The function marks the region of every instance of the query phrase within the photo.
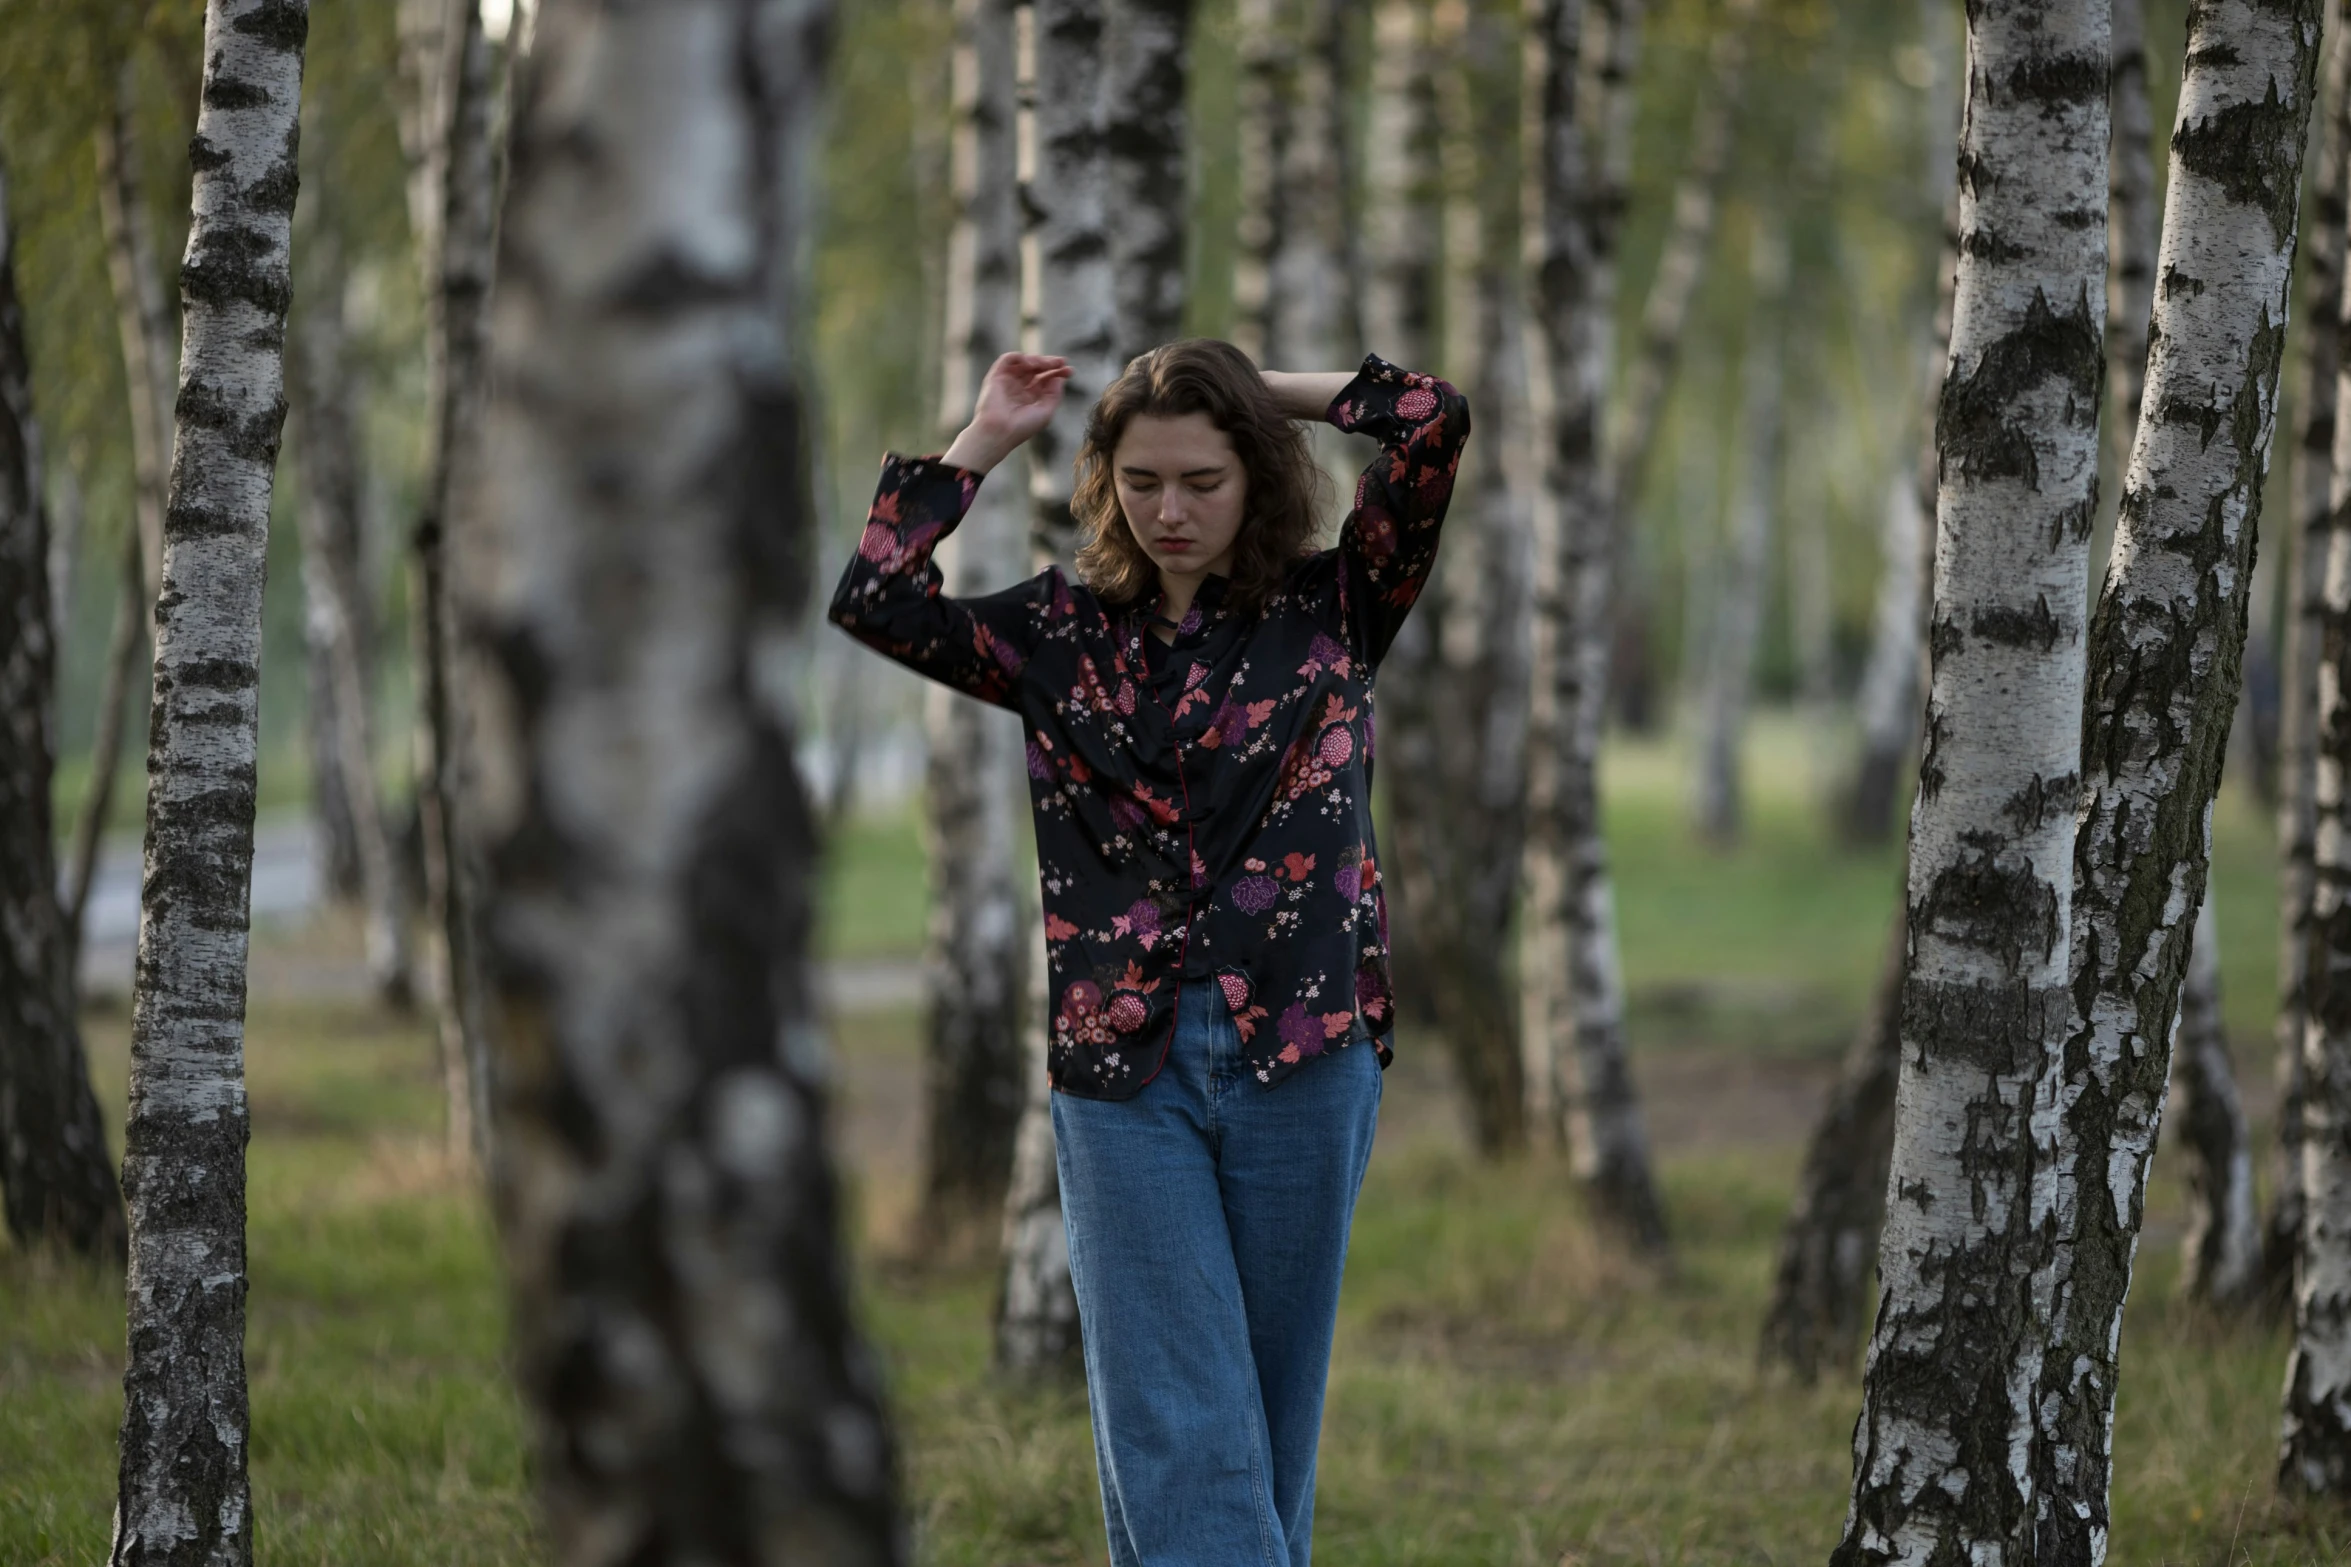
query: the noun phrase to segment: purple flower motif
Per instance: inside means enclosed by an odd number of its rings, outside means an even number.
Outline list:
[[[1346,862],[1339,865],[1333,875],[1333,887],[1345,901],[1352,903],[1357,899],[1360,889],[1360,862]]]
[[[1221,743],[1228,746],[1237,744],[1246,737],[1247,729],[1247,711],[1243,705],[1228,698],[1217,710],[1212,719],[1211,726],[1218,734]]]
[[[1241,879],[1232,888],[1232,902],[1241,910],[1250,914],[1259,914],[1272,907],[1280,893],[1275,881],[1267,876],[1253,875]]]
[[[1026,746],[1026,759],[1028,775],[1033,780],[1043,782],[1050,781],[1052,774],[1050,765],[1043,747],[1032,739]]]
[[[1146,900],[1137,900],[1126,914],[1132,929],[1137,935],[1156,934],[1160,931],[1160,911],[1156,905]]]
[[[1307,1015],[1303,1002],[1294,1002],[1277,1018],[1276,1031],[1284,1044],[1294,1047],[1302,1057],[1320,1054],[1325,1045],[1325,1033],[1320,1020]]]
[[[1108,804],[1114,828],[1123,833],[1141,828],[1147,821],[1147,813],[1130,797],[1123,795],[1113,795]]]
[[[1355,990],[1357,1009],[1362,1012],[1369,1003],[1386,999],[1387,990],[1381,975],[1375,968],[1368,966],[1357,969],[1355,977]]]

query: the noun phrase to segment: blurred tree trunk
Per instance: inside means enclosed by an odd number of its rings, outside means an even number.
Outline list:
[[[461,817],[467,718],[450,670],[454,628],[447,555],[472,477],[485,393],[489,301],[496,239],[500,150],[493,139],[497,83],[476,0],[410,0],[402,18],[409,69],[411,212],[419,213],[427,311],[427,480],[412,539],[411,624],[419,708],[413,739],[427,906],[426,964],[433,981],[449,1150],[486,1166],[488,1158],[488,1061],[482,1033],[473,903],[480,869],[467,861]]]
[[[135,80],[127,59],[117,73],[115,99],[96,136],[97,191],[123,363],[132,454],[134,518],[124,548],[120,593],[101,683],[87,788],[72,830],[65,909],[69,935],[77,951],[82,944],[91,889],[119,771],[125,710],[160,584],[166,467],[170,459],[177,333],[147,212],[137,157]]]
[[[1116,373],[1117,283],[1111,272],[1103,203],[1107,182],[1102,98],[1104,13],[1102,0],[1031,0],[1020,11],[1020,112],[1031,128],[1019,141],[1034,150],[1035,165],[1024,170],[1023,298],[1035,312],[1022,323],[1026,347],[1067,356],[1074,370],[1055,421],[1030,445],[1031,567],[1069,566],[1076,533],[1069,509],[1073,465],[1087,411]],[[1061,1212],[1046,1073],[1047,975],[1041,961],[1032,970],[1025,1018],[1027,1099],[1016,1135],[1004,1220],[1004,1269],[993,1329],[998,1369],[1019,1377],[1072,1374],[1079,1367],[1080,1335]],[[1024,898],[1023,950],[1038,955],[1043,949],[1038,906]]]
[[[1694,820],[1700,838],[1719,847],[1733,846],[1743,834],[1744,798],[1741,751],[1749,706],[1783,472],[1783,400],[1789,265],[1786,232],[1777,213],[1759,212],[1750,242],[1753,279],[1743,360],[1742,477],[1734,503],[1730,556],[1718,578],[1712,640],[1702,704],[1694,796]]]
[[[1710,251],[1731,154],[1733,125],[1743,96],[1757,0],[1727,0],[1711,25],[1707,83],[1699,93],[1663,248],[1643,305],[1631,360],[1625,370],[1623,398],[1606,440],[1608,487],[1623,535],[1617,552],[1630,563],[1629,543],[1697,289]],[[1614,706],[1627,725],[1644,731],[1655,722],[1656,678],[1649,644],[1652,613],[1647,586],[1635,572],[1620,570],[1613,600]]]
[[[128,1346],[112,1564],[250,1564],[253,1551],[244,1337],[246,1107],[243,1028],[257,754],[263,590],[271,493],[284,413],[282,348],[292,285],[290,246],[307,7],[299,0],[209,0],[205,23],[203,89],[192,148],[194,217],[181,274],[184,340],[155,635],[155,695],[124,1175],[129,1211]]]
[[[1436,96],[1437,63],[1428,0],[1379,0],[1373,12],[1373,45],[1365,161],[1365,258],[1361,276],[1365,338],[1369,349],[1402,364],[1427,364],[1433,346],[1440,237]]]
[[[483,695],[463,822],[483,847],[484,1002],[500,1044],[498,1186],[514,1280],[520,1380],[538,1414],[537,1475],[557,1562],[888,1564],[907,1559],[878,1375],[851,1322],[810,955],[818,844],[793,750],[814,515],[804,454],[810,426],[794,357],[805,338],[797,258],[806,241],[830,5],[821,0],[697,0],[661,7],[551,0],[541,9],[517,127],[479,508],[452,537],[468,689]],[[711,166],[758,177],[708,180]]]
[[[1849,1047],[1826,1107],[1810,1136],[1796,1198],[1782,1232],[1775,1282],[1761,1340],[1760,1360],[1784,1366],[1809,1384],[1827,1367],[1848,1364],[1864,1326],[1864,1290],[1877,1259],[1892,1149],[1895,1104],[1901,1057],[1901,1005],[1907,957],[1907,911],[1898,905],[1887,953],[1866,1019]]]
[[[1353,359],[1361,329],[1348,201],[1350,183],[1342,10],[1337,0],[1240,0],[1240,207],[1234,278],[1234,341],[1266,368],[1336,368]]]
[[[14,274],[14,230],[6,165],[0,163],[0,1186],[8,1232],[21,1248],[53,1244],[83,1256],[120,1263],[124,1255],[126,1218],[78,1030],[73,948],[57,896],[51,802],[58,640],[52,605],[49,550],[24,322]]]
[[[2041,1561],[2094,1561],[2106,1538],[2117,1348],[2197,909],[2205,896],[2210,810],[2237,701],[2258,514],[2276,418],[2305,140],[2315,92],[2322,0],[2226,0],[2191,13],[2155,278],[2200,282],[2157,291],[2142,402],[2161,416],[2137,421],[2110,564],[2089,629],[2086,695],[2078,718],[2080,787],[2072,898],[2072,1022],[2065,1048],[2036,1095],[2035,1125],[2055,1127],[2055,1157],[2035,1160],[2036,1298],[2054,1303],[2033,1408],[2040,1424],[2035,1476]]]
[[[1131,357],[1181,336],[1187,300],[1185,268],[1188,236],[1187,160],[1190,143],[1186,107],[1193,0],[1110,0],[1104,68],[1108,240],[1115,309],[1115,357],[1121,368]]]
[[[340,240],[326,221],[304,222],[301,238],[309,245],[308,294],[294,314],[295,331],[287,378],[300,493],[296,519],[300,531],[313,807],[326,847],[327,880],[337,893],[358,900],[364,916],[369,969],[379,995],[394,1006],[405,1005],[411,993],[406,923],[400,881],[377,790],[371,702],[374,628],[363,583],[363,499],[345,315],[347,280]]]
[[[1447,374],[1467,389],[1485,435],[1469,452],[1444,552],[1428,589],[1381,666],[1381,773],[1389,791],[1388,846],[1395,898],[1391,935],[1406,982],[1419,988],[1454,1059],[1477,1145],[1488,1156],[1519,1150],[1527,1141],[1527,1095],[1507,949],[1493,937],[1509,925],[1524,846],[1525,719],[1532,647],[1532,559],[1524,465],[1523,331],[1513,217],[1518,194],[1508,158],[1493,154],[1515,131],[1514,54],[1506,21],[1494,5],[1445,0],[1436,13],[1434,106],[1441,134]]]
[[[2302,1051],[2308,1015],[2306,982],[2314,892],[2316,724],[2318,670],[2324,638],[2326,571],[2335,526],[2330,494],[2344,287],[2347,168],[2351,170],[2351,35],[2345,28],[2341,0],[2329,0],[2318,161],[2301,259],[2305,305],[2296,318],[2299,437],[2290,457],[2289,516],[2283,537],[2285,622],[2281,655],[2277,835],[2279,848],[2278,1003],[2274,1035],[2278,1097],[2273,1193],[2263,1239],[2263,1295],[2275,1304],[2290,1302],[2302,1227]]]
[[[1026,779],[1019,721],[935,685],[926,694],[926,800],[933,885],[929,928],[924,1189],[918,1227],[927,1250],[953,1246],[1001,1211],[1026,1092],[1022,1016],[1034,921],[1025,919],[1015,843]],[[1017,91],[1011,0],[957,0],[954,66],[953,193],[957,211],[947,261],[941,426],[950,435],[969,417],[981,379],[998,355],[1014,348],[1019,334],[1020,238],[1015,130]],[[1002,590],[1023,575],[1025,506],[1008,473],[981,487],[966,518],[940,548],[940,567],[951,593],[964,597]]]
[[[2182,988],[2174,1056],[2171,1112],[2189,1151],[2189,1214],[2180,1284],[2183,1295],[2210,1305],[2227,1308],[2243,1300],[2259,1281],[2260,1241],[2249,1131],[2238,1091],[2222,1014],[2219,943],[2209,890],[2193,924],[2192,943]]]
[[[1548,1081],[1547,1104],[1564,1117],[1578,1173],[1603,1220],[1645,1252],[1663,1253],[1667,1235],[1626,1053],[1612,890],[1599,820],[1597,760],[1606,696],[1615,530],[1598,438],[1617,212],[1605,147],[1595,154],[1578,115],[1585,11],[1582,0],[1539,0],[1526,36],[1524,217],[1536,330],[1528,335],[1530,400],[1542,478],[1533,513],[1536,595],[1534,674],[1530,700],[1528,820],[1520,979],[1526,1049]],[[1636,4],[1625,1],[1602,11],[1598,58],[1612,60],[1639,18]],[[1619,123],[1603,99],[1591,118],[1612,129]]]
[[[1924,190],[1942,217],[1942,247],[1936,264],[1937,302],[1931,326],[1920,341],[1917,410],[1920,432],[1917,461],[1894,475],[1880,529],[1880,568],[1872,619],[1872,637],[1856,697],[1861,746],[1840,816],[1840,835],[1855,845],[1885,842],[1895,832],[1902,786],[1916,758],[1924,650],[1934,546],[1933,520],[1937,488],[1936,411],[1947,367],[1958,241],[1958,194],[1953,153],[1958,120],[1956,85],[1963,72],[1951,48],[1956,10],[1947,0],[1918,0],[1921,46],[1932,70],[1925,105],[1927,159]]]
[[[1833,1563],[1990,1559],[2028,1552],[2033,1520],[2031,1395],[2041,1335],[2028,1282],[2028,1113],[2044,1067],[2067,1037],[2073,809],[2080,773],[2087,548],[2099,473],[2097,394],[2101,386],[2105,229],[2067,220],[2104,194],[2108,165],[2110,34],[2106,0],[1980,0],[1971,6],[1961,167],[1997,173],[1964,184],[1949,373],[1939,405],[1940,493],[1926,748],[1911,827],[1902,1052],[1887,1216],[1879,1259],[1882,1289],[1855,1433],[1851,1507]],[[2031,92],[1983,91],[1986,84],[2033,83]]]

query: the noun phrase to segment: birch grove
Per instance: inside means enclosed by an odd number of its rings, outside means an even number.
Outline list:
[[[1625,1048],[1623,983],[1616,945],[1614,898],[1598,816],[1598,747],[1605,708],[1615,529],[1599,442],[1600,397],[1616,216],[1602,180],[1609,153],[1591,148],[1577,118],[1585,24],[1581,0],[1543,0],[1526,35],[1524,233],[1536,329],[1528,335],[1530,401],[1540,478],[1534,513],[1536,624],[1529,725],[1528,826],[1519,977],[1529,1076],[1543,1078],[1546,1108],[1563,1123],[1578,1175],[1603,1220],[1645,1251],[1663,1252],[1667,1233]],[[1638,12],[1629,3],[1604,16],[1617,29],[1637,25]],[[1604,127],[1618,123],[1603,102],[1593,116]]]
[[[33,412],[25,323],[15,275],[15,238],[8,168],[0,161],[0,1197],[9,1236],[22,1248],[50,1245],[93,1259],[120,1261],[125,1243],[123,1206],[87,1068],[76,1010],[74,948],[56,892],[51,794],[55,749],[55,678],[58,659],[38,431]]]
[[[245,975],[258,739],[262,600],[270,500],[284,413],[282,349],[291,290],[291,219],[296,197],[300,84],[309,14],[303,0],[211,0],[206,9],[203,90],[191,151],[194,214],[180,276],[184,331],[156,622],[147,815],[123,1178],[129,1213],[128,1345],[111,1565],[250,1563],[253,1546],[245,1366],[245,1147],[249,1124],[243,1069]]]
[[[657,9],[553,0],[538,15],[528,85],[517,103],[479,513],[455,535],[468,682],[483,695],[465,822],[485,847],[485,993],[500,1042],[500,1209],[515,1281],[520,1377],[538,1417],[538,1476],[555,1559],[890,1563],[907,1559],[876,1373],[850,1322],[810,956],[816,847],[810,805],[793,760],[813,531],[807,483],[798,266],[831,8],[820,0],[698,0]]]
[[[2170,155],[2165,209],[2143,403],[2158,415],[2137,422],[2111,559],[2090,630],[2071,932],[2074,1014],[2060,1070],[2047,1075],[2035,1119],[2056,1142],[2036,1159],[2031,1221],[2052,1248],[2033,1285],[2047,1315],[2048,1347],[2035,1400],[2041,1445],[2035,1468],[2042,1559],[2096,1561],[2103,1555],[2120,1321],[2162,1106],[2172,1027],[2207,868],[2211,812],[2238,692],[2255,532],[2274,425],[2295,245],[2302,153],[2315,91],[2321,4],[2224,0],[2193,12]]]
[[[995,1220],[1010,1176],[1015,1136],[1027,1097],[1028,1056],[1023,1020],[1035,919],[1025,915],[1017,848],[1026,779],[1018,721],[935,685],[925,691],[927,828],[933,880],[926,971],[928,1030],[922,1230],[936,1243],[949,1240],[980,1219]],[[958,0],[951,160],[956,219],[949,241],[946,284],[946,339],[938,422],[947,440],[968,416],[986,368],[1018,342],[1020,273],[1013,6],[1006,0]],[[1009,473],[980,488],[968,514],[937,552],[948,591],[961,597],[999,591],[1026,574],[1025,507]]]
[[[2029,1554],[2037,1361],[2028,1241],[2027,1120],[2035,1087],[2066,1034],[2087,550],[2097,483],[2106,233],[2071,216],[2101,203],[2107,184],[2109,27],[2106,0],[1990,0],[1970,8],[1958,258],[1949,366],[1938,427],[1940,485],[1925,752],[1911,826],[1903,1040],[1887,1218],[1880,1248],[1881,1303],[1867,1358],[1848,1521],[1832,1561],[2007,1560]]]

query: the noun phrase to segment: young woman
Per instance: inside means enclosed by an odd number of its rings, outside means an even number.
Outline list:
[[[1069,372],[1060,358],[1006,354],[988,372],[972,421],[941,458],[887,458],[867,529],[833,599],[831,619],[878,651],[1024,719],[1044,907],[1051,1004],[1049,1062],[1059,1169],[1112,1562],[1118,1567],[1308,1567],[1322,1400],[1351,1213],[1370,1151],[1393,1018],[1371,805],[1372,675],[1427,578],[1470,418],[1449,385],[1369,357],[1357,374],[1262,374],[1230,344],[1192,339],[1141,355],[1098,401],[1078,457],[1073,509],[1083,535],[1074,584],[1057,568],[982,599],[946,598],[930,556],[989,472],[1048,422]],[[1314,418],[1379,441],[1334,549],[1317,551],[1319,474],[1297,421]]]

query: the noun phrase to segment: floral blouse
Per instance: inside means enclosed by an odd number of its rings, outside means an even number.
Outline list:
[[[1145,650],[1151,604],[1109,605],[1055,567],[1010,590],[965,600],[944,595],[932,552],[970,507],[981,476],[930,458],[888,457],[862,540],[833,597],[830,618],[862,641],[924,675],[1022,716],[1037,841],[1050,985],[1049,1073],[1055,1088],[1086,1098],[1122,1099],[1140,1092],[1166,1060],[1182,985],[1215,983],[1241,1036],[1249,1069],[1266,1086],[1336,1050],[1367,1042],[1386,1065],[1393,1022],[1386,917],[1372,824],[1373,672],[1428,578],[1470,418],[1465,400],[1449,385],[1373,357],[1328,409],[1331,424],[1376,439],[1383,450],[1363,472],[1336,548],[1301,558],[1255,616],[1227,607],[1225,578],[1206,578],[1169,646]]]

